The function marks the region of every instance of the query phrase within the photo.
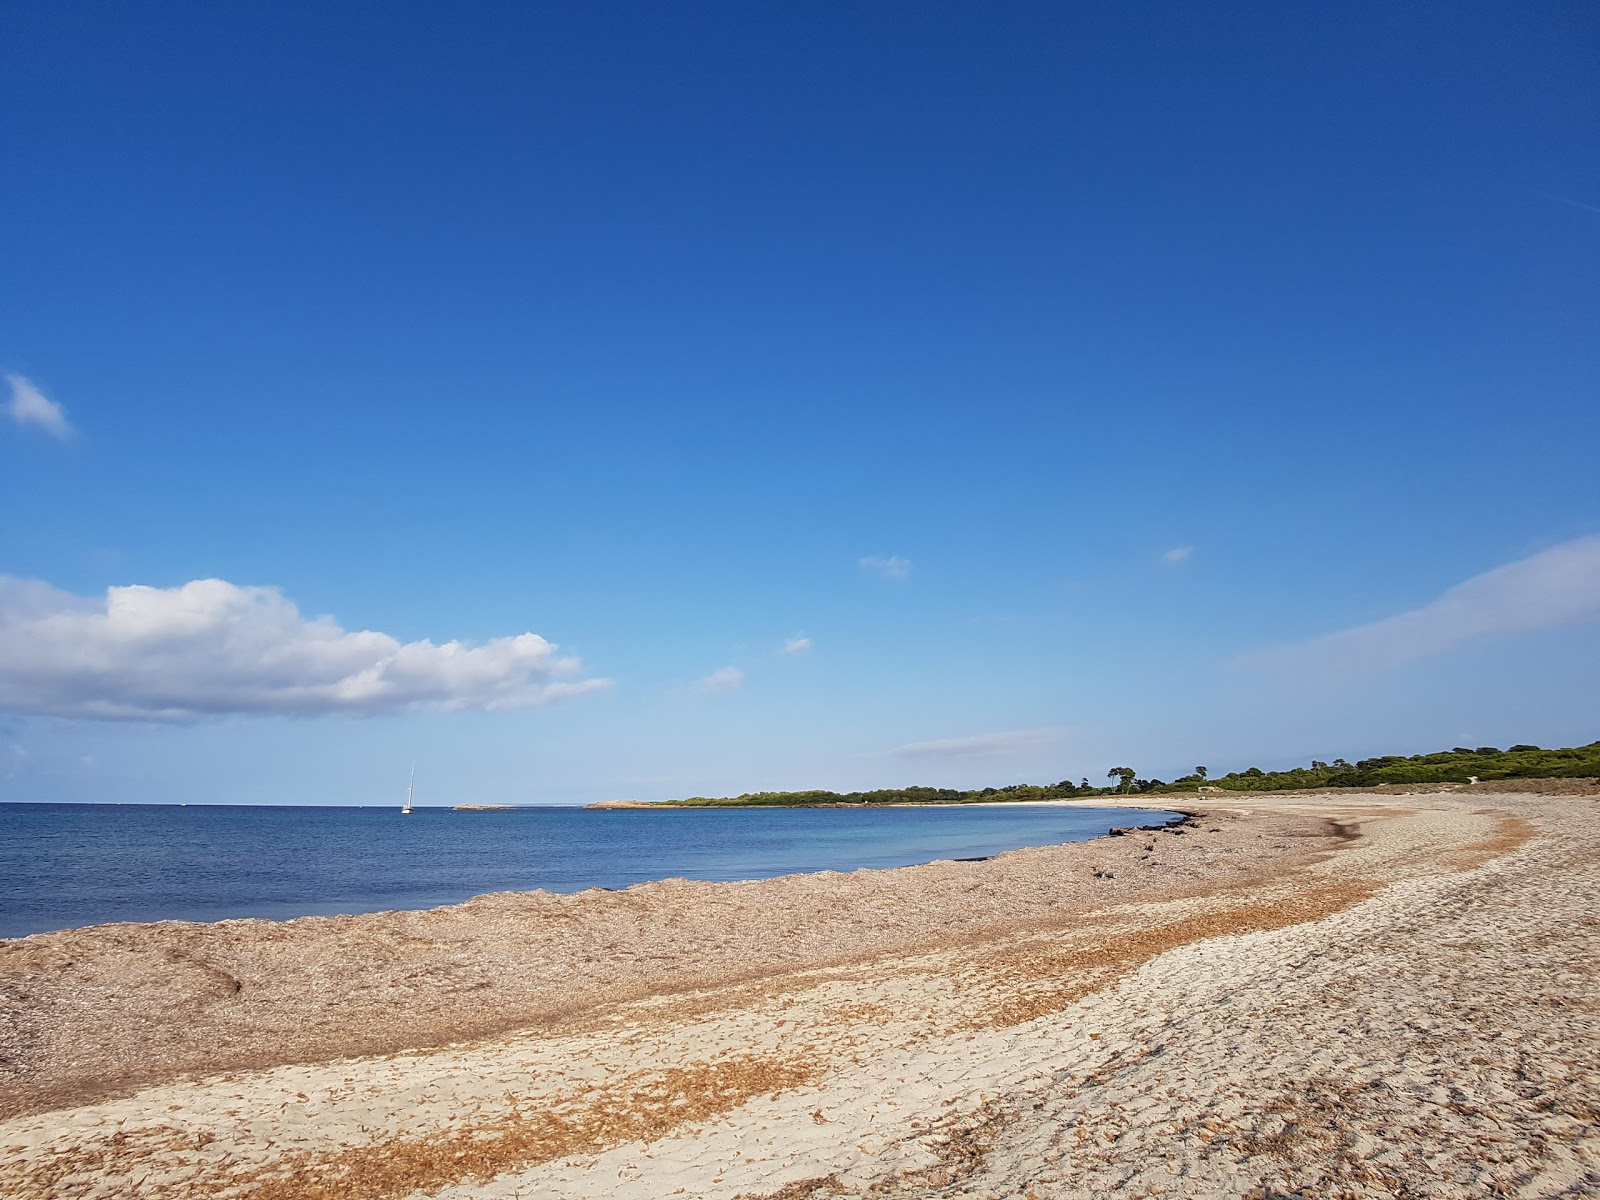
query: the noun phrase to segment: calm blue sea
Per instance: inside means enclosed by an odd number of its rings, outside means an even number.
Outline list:
[[[807,871],[891,867],[1096,837],[1113,825],[1163,821],[1167,814],[1113,808],[973,807],[640,811],[545,807],[494,813],[423,809],[404,817],[395,808],[0,804],[0,938],[103,922],[293,916],[426,908],[500,890],[615,888],[673,876],[704,880],[750,879]]]

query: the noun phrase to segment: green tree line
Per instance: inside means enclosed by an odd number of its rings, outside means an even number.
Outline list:
[[[723,798],[695,797],[665,802],[678,807],[965,804],[1190,792],[1201,785],[1240,791],[1300,790],[1314,788],[1373,787],[1385,784],[1465,783],[1474,777],[1482,781],[1518,778],[1600,777],[1600,741],[1577,747],[1551,750],[1521,743],[1504,750],[1488,746],[1406,756],[1383,756],[1350,763],[1340,757],[1328,762],[1313,760],[1309,766],[1269,772],[1253,767],[1212,778],[1203,765],[1169,783],[1156,778],[1142,778],[1129,766],[1112,767],[1106,774],[1108,786],[1092,786],[1087,776],[1074,783],[1070,778],[1051,785],[1020,784],[965,790],[921,786],[840,793],[823,790],[758,792]]]

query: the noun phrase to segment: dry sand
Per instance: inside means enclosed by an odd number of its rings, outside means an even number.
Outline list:
[[[1470,792],[1224,800],[1185,828],[924,867],[716,885],[672,881],[610,893],[503,895],[424,913],[294,921],[104,926],[1,943],[0,1196],[17,1197],[493,1198],[944,1196],[956,1197],[1600,1195],[1600,808],[1593,797]]]

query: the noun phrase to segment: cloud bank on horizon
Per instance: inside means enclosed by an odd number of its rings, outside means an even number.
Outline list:
[[[559,656],[557,646],[532,632],[489,640],[481,645],[426,640],[404,643],[381,631],[346,631],[328,617],[307,618],[276,588],[239,586],[220,579],[196,580],[174,588],[140,586],[110,587],[103,598],[81,598],[40,581],[0,576],[0,712],[113,720],[187,720],[231,714],[323,715],[328,714],[379,715],[416,709],[493,710],[536,706],[607,687],[608,679],[582,679],[579,659]]]
[[[896,757],[918,759],[959,759],[1008,757],[1057,745],[1063,739],[1061,730],[1045,728],[941,739],[902,745],[889,752]]]
[[[7,373],[4,377],[11,390],[11,397],[4,407],[6,413],[14,423],[24,427],[33,426],[63,441],[71,439],[75,431],[68,421],[62,408],[43,394],[29,379],[17,373]]]
[[[1442,654],[1479,638],[1542,630],[1600,620],[1600,535],[1572,540],[1490,570],[1451,587],[1430,604],[1371,623],[1242,656],[1233,665],[1254,668],[1278,669],[1308,676],[1351,676],[1389,669],[1412,660]]]

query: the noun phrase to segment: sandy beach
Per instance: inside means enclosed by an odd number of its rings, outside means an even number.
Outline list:
[[[451,1198],[702,1197],[778,1200],[842,1196],[1600,1196],[1600,797],[1568,781],[1553,795],[1483,786],[1402,794],[1209,797],[1186,824],[968,862],[724,884],[667,881],[614,892],[500,894],[425,912],[290,921],[102,926],[0,942],[0,1195],[11,1197]]]

